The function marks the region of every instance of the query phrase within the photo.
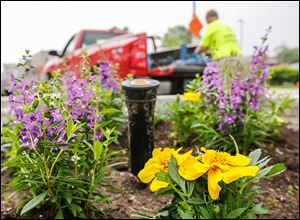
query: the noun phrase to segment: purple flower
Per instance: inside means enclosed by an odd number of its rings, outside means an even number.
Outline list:
[[[33,126],[33,125],[37,125],[41,124],[42,120],[42,116],[40,112],[34,113],[36,112],[31,112],[33,113],[30,113],[24,116],[23,118],[23,122],[24,122]]]
[[[32,149],[32,147],[36,147],[37,144],[39,140],[43,135],[43,133],[39,128],[35,127],[31,127],[30,129],[22,128],[19,131],[19,138],[22,143],[21,142],[21,146],[29,146],[30,149]]]
[[[8,91],[11,93],[11,92],[15,91],[16,87],[17,89],[18,82],[14,75],[12,73],[11,75],[11,79],[12,83]]]
[[[99,74],[99,78],[104,88],[111,90],[115,93],[118,91],[119,87],[119,85],[115,77],[112,73],[112,68],[109,62],[100,62],[99,65],[98,70]]]
[[[61,111],[59,109],[55,108],[50,110],[50,114],[53,118],[54,122],[57,122],[62,120],[63,118],[61,114]]]
[[[215,113],[224,118],[219,121],[219,130],[223,132],[231,125],[235,123],[239,120],[240,122],[244,123],[244,116],[245,118],[244,110],[245,106],[248,106],[250,110],[256,111],[260,109],[260,104],[266,96],[265,93],[264,84],[268,74],[267,48],[261,48],[255,51],[251,59],[248,76],[242,80],[238,80],[238,77],[232,77],[232,80],[228,86],[224,84],[224,79],[223,75],[228,73],[222,73],[220,66],[217,62],[209,62],[203,72],[203,86],[204,102],[208,105],[216,103],[218,108]],[[239,73],[232,73],[238,76]]]
[[[37,138],[39,138],[43,136],[43,132],[38,128],[36,127],[32,127],[34,128],[30,129],[31,137],[32,135],[33,140]]]
[[[19,136],[18,136],[22,143],[23,142],[30,142],[30,138],[29,134],[28,134],[26,129],[25,128],[21,128],[19,131]]]
[[[23,119],[24,113],[22,109],[21,108],[17,108],[15,111],[15,115],[16,117],[14,122],[17,123],[21,123],[22,119]]]
[[[236,118],[236,116],[229,113],[225,113],[223,122],[227,124],[233,124]]]
[[[54,122],[52,121],[54,120],[45,118],[45,126],[48,126],[52,124]]]
[[[96,130],[96,136],[95,137],[97,141],[101,141],[103,137],[102,133],[102,129],[100,128]],[[93,134],[92,136],[91,134],[91,140],[95,139],[94,138]]]
[[[56,143],[67,143],[64,139],[64,138],[66,134],[66,130],[62,130],[58,135],[59,138],[56,140]]]

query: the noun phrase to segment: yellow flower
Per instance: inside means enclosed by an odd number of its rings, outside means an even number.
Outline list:
[[[238,153],[236,156],[232,156],[228,153],[224,152],[219,152],[212,150],[207,150],[203,147],[200,149],[205,152],[202,156],[197,157],[191,156],[191,151],[178,157],[179,173],[184,179],[189,180],[194,180],[198,178],[207,172],[208,172],[208,190],[211,197],[214,200],[218,198],[221,188],[218,183],[222,180],[227,184],[228,184],[242,177],[247,176],[255,176],[259,170],[259,166],[248,166],[251,160],[251,159]],[[199,158],[201,161],[200,163]]]
[[[200,93],[190,92],[186,92],[182,98],[183,101],[189,101],[196,102],[200,100],[201,95]]]
[[[158,180],[155,176],[155,174],[162,171],[164,172],[168,172],[168,161],[171,157],[171,155],[175,156],[176,157],[181,149],[181,147],[177,150],[170,148],[164,148],[162,151],[162,148],[155,148],[152,153],[152,158],[149,159],[146,163],[144,167],[138,174],[139,179],[143,182],[147,183],[151,182],[150,189],[153,192],[158,190],[161,188],[168,187],[169,183]]]

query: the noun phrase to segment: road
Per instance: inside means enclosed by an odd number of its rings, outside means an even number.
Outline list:
[[[296,120],[299,128],[299,121],[298,123],[299,113],[299,89],[285,89],[279,88],[281,89],[275,88],[277,89],[271,89],[271,93],[274,93],[275,96],[287,94],[292,98],[296,99],[295,100],[294,104],[293,104],[295,108],[291,111],[288,113],[291,120],[288,120],[294,124]],[[167,103],[174,102],[176,99],[176,95],[160,95],[168,93],[168,87],[170,86],[167,82],[165,83],[161,83],[161,85],[159,89],[159,94],[157,98],[156,106],[156,110],[162,107]],[[6,96],[1,96],[1,127],[2,129],[2,125],[7,119],[7,115],[9,111],[9,106],[8,97]]]

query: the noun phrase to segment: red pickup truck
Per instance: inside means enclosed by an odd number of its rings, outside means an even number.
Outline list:
[[[83,50],[86,50],[90,61],[91,65],[96,64],[102,53],[109,61],[119,64],[118,76],[122,78],[132,73],[134,77],[149,77],[164,80],[168,80],[172,81],[172,92],[182,92],[184,79],[192,78],[197,73],[201,73],[204,67],[203,65],[184,65],[179,62],[173,63],[181,59],[182,53],[181,48],[175,48],[157,52],[154,37],[145,35],[146,33],[133,34],[122,31],[110,30],[81,30],[70,39],[61,54],[53,50],[48,53],[54,57],[48,61],[43,69],[43,74],[51,74],[52,70],[62,69],[64,65],[68,66],[70,70],[78,72],[81,60],[80,56]],[[195,47],[196,46],[186,47],[186,52],[193,52]]]

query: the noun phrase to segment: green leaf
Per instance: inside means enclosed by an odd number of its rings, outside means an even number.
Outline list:
[[[83,141],[84,143],[88,145],[89,148],[88,149],[90,148],[94,148],[93,147],[88,141],[84,140]],[[84,150],[85,152],[86,150],[86,149]]]
[[[62,116],[63,118],[67,118],[67,111],[63,111]]]
[[[96,129],[101,128],[106,126],[112,122],[112,120],[108,120],[110,121],[104,121],[97,125],[96,128]]]
[[[246,100],[249,102],[251,98],[250,94],[247,93],[246,96]]]
[[[182,220],[183,219],[193,219],[193,217],[189,210],[183,210],[180,208],[178,208],[178,212]]]
[[[110,114],[114,113],[121,112],[120,110],[113,108],[107,108],[103,109],[101,112],[100,110],[100,114]]]
[[[69,139],[72,134],[73,129],[74,125],[73,120],[70,118],[67,123],[67,138]]]
[[[30,199],[24,199],[24,200],[20,202],[20,203],[16,208],[16,212],[19,216],[21,210],[28,201]]]
[[[187,185],[187,193],[190,197],[191,196],[194,190],[195,185],[195,181],[186,181]]]
[[[261,163],[258,163],[258,167],[261,168],[265,166],[266,164],[267,166],[267,163],[272,159],[270,158],[269,158],[265,160]]]
[[[197,205],[201,205],[205,204],[205,201],[200,199],[201,198],[197,198],[193,197],[191,198],[190,198],[186,201],[190,204]]]
[[[55,216],[55,219],[64,219],[64,217],[63,212],[61,208],[60,207]]]
[[[201,206],[200,205],[201,214],[204,219],[210,219],[210,216],[208,211],[207,208],[205,208]]]
[[[47,192],[45,192],[41,193],[41,194],[37,196],[32,199],[27,203],[26,204],[23,208],[20,215],[22,215],[27,212],[39,205],[45,198],[47,194]]]
[[[158,212],[155,216],[156,218],[159,217],[168,217],[169,215],[169,211],[167,210],[163,210],[165,211]]]
[[[1,134],[3,135],[4,134],[12,140],[17,143],[19,143],[19,139],[16,134],[7,128],[2,128]],[[2,140],[2,137],[1,138]]]
[[[71,211],[74,216],[76,216],[78,212],[81,212],[82,210],[82,208],[78,205],[74,203],[71,203],[68,207]]]
[[[251,161],[249,165],[249,166],[253,166],[257,164],[256,163],[260,157],[262,152],[261,153],[261,149],[257,149],[253,151],[248,155],[251,159]]]
[[[68,204],[71,204],[72,199],[72,195],[70,191],[63,191],[62,193],[64,198],[67,200]]]
[[[159,195],[164,195],[173,194],[174,192],[174,191],[171,186],[169,186],[164,188],[158,189],[160,190],[155,193],[155,194],[161,196]]]
[[[278,163],[274,165],[273,166],[272,168],[267,174],[268,177],[277,175],[285,171],[286,169],[285,164],[281,163]]]
[[[42,101],[46,104],[48,108],[50,108],[50,104],[48,100],[44,98],[42,98]]]
[[[224,204],[222,210],[222,218],[225,218],[228,214],[227,208],[227,204]]]
[[[169,177],[168,173],[162,171],[157,173],[156,172],[155,177],[157,177],[158,180],[165,182],[169,182]]]
[[[168,161],[168,172],[172,179],[180,186],[184,193],[185,195],[186,193],[185,180],[179,175],[178,170],[177,163],[175,158],[172,154],[171,156],[171,160]]]
[[[255,214],[251,213],[252,212],[248,212],[244,214],[243,215],[243,219],[256,219],[256,218]]]
[[[49,128],[53,128],[59,125],[63,122],[65,121],[63,120],[61,120],[61,121],[53,123],[52,124],[47,127]]]
[[[75,126],[76,127],[72,130],[72,134],[84,125],[87,123],[85,122],[83,123],[81,123]]]
[[[233,142],[236,150],[236,153],[239,153],[239,149],[237,144],[234,138],[230,133],[229,135]]]
[[[255,215],[256,214],[267,214],[268,213],[268,209],[263,207],[262,208],[262,203],[258,203],[260,204],[256,204],[252,209]]]
[[[247,208],[248,207],[243,207],[245,208],[238,208],[231,211],[226,217],[226,218],[230,219],[234,219],[239,217]]]
[[[36,109],[39,103],[39,100],[35,100],[32,104],[32,108],[35,109]]]
[[[94,148],[94,160],[98,160],[101,154],[102,154],[103,148],[103,143],[99,142],[100,141],[95,141]]]
[[[269,166],[271,167],[267,167],[261,170],[258,170],[260,171],[256,174],[255,179],[259,179],[265,176],[271,171],[274,166]]]
[[[87,170],[91,169],[90,168],[88,164],[84,161],[81,161],[81,165]]]

